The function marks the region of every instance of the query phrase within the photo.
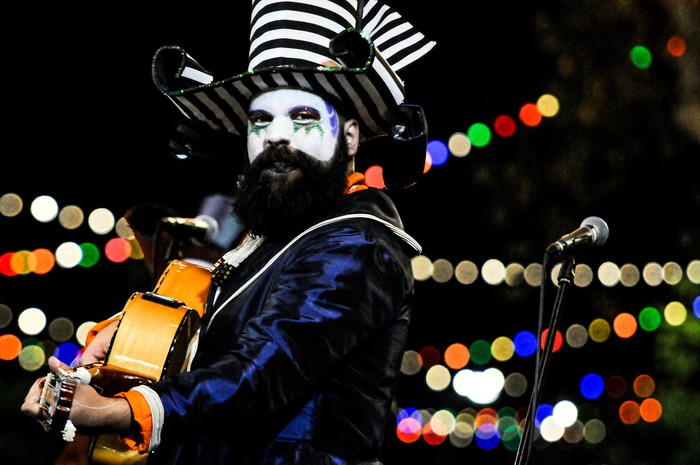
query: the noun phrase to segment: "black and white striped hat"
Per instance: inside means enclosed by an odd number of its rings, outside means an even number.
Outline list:
[[[169,97],[187,118],[201,122],[214,131],[225,131],[236,136],[246,136],[247,112],[250,99],[261,91],[277,87],[304,88],[341,101],[360,123],[361,140],[392,133],[393,127],[405,117],[405,109],[400,108],[405,96],[403,83],[396,72],[423,56],[435,45],[391,8],[374,0],[252,0],[252,7],[248,71],[222,80],[217,80],[179,46],[166,46],[158,49],[153,60],[153,80],[160,90]]]

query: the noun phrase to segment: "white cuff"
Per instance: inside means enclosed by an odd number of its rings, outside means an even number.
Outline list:
[[[148,404],[151,411],[152,422],[151,439],[149,445],[148,452],[151,452],[157,448],[161,441],[161,436],[164,420],[164,409],[161,401],[157,393],[146,385],[140,385],[130,389],[132,390],[140,392],[144,397]]]

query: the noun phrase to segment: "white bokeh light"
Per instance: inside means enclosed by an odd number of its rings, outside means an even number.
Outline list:
[[[449,370],[445,366],[441,365],[433,365],[426,373],[426,383],[431,390],[436,391],[441,391],[445,389],[449,386],[451,380],[451,376]]]
[[[32,215],[36,220],[44,223],[48,223],[56,218],[58,214],[58,206],[56,200],[52,197],[46,195],[35,198],[31,205],[30,210]]]
[[[66,242],[57,247],[55,255],[57,264],[63,268],[72,268],[78,265],[82,259],[83,255],[82,249],[77,243],[71,242]]]
[[[21,312],[17,321],[19,327],[22,332],[28,335],[36,335],[42,332],[46,326],[47,321],[45,313],[40,309],[32,307],[33,308],[28,308]]]
[[[549,442],[555,442],[562,438],[566,428],[556,423],[556,422],[552,416],[547,416],[542,422],[540,426],[540,432],[543,439]]]
[[[555,422],[559,425],[564,427],[568,427],[574,424],[578,417],[578,412],[577,408],[573,402],[565,400],[559,402],[555,405],[553,409],[552,416]]]
[[[113,213],[109,210],[105,208],[97,208],[91,212],[88,218],[88,223],[92,231],[97,234],[103,235],[109,233],[114,227],[116,222]]]
[[[465,369],[461,370],[454,376],[453,383],[454,390],[459,394],[468,398],[476,403],[483,404],[491,403],[497,400],[505,385],[505,378],[502,372],[495,368],[490,368],[482,372]]]
[[[485,282],[492,285],[497,285],[504,281],[505,277],[505,266],[502,261],[495,259],[488,259],[483,265],[481,270],[481,274]]]

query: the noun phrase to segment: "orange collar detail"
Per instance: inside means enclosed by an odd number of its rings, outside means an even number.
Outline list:
[[[348,194],[356,192],[362,190],[368,189],[368,187],[365,183],[364,185],[365,177],[363,174],[358,172],[355,172],[348,176],[347,187],[345,193]]]

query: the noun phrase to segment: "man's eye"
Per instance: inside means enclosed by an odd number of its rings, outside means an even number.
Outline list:
[[[307,110],[302,111],[297,111],[290,114],[290,118],[296,123],[303,124],[309,124],[316,123],[320,120],[320,116],[318,112]]]
[[[270,124],[272,120],[271,116],[263,113],[253,113],[255,114],[250,114],[248,118],[250,123],[255,126],[262,127]]]

